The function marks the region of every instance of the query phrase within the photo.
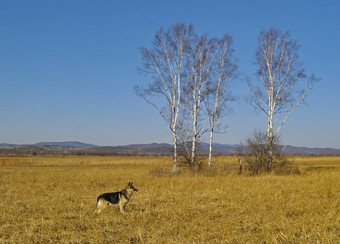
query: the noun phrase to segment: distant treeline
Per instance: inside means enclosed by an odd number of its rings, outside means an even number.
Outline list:
[[[0,146],[0,155],[11,156],[27,156],[62,155],[76,155],[83,156],[81,155],[102,156],[172,156],[173,152],[173,147],[169,144],[158,144],[155,143],[151,144],[130,145],[122,146],[82,147],[47,145],[42,146],[38,145],[4,145]],[[280,149],[285,155],[340,155],[340,149],[326,148],[311,148],[303,147],[285,146]],[[238,153],[237,149],[239,145],[234,145],[214,144],[213,156],[220,156],[237,155]],[[208,143],[199,143],[197,153],[199,156],[206,155],[208,150]],[[179,151],[184,150],[184,148],[179,144]]]
[[[83,156],[87,155],[96,156],[170,156],[172,151],[164,150],[147,150],[131,148],[117,147],[102,147],[86,148],[82,148],[63,146],[12,146],[8,147],[0,147],[0,155],[26,156],[60,155],[72,155]]]

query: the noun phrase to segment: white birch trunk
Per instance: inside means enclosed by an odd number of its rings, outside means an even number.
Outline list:
[[[197,119],[198,113],[197,109],[195,95],[195,91],[194,93],[194,97],[193,114],[193,127],[192,136],[192,140],[191,161],[192,166],[195,162],[196,143],[197,135]]]
[[[211,127],[210,132],[209,147],[209,155],[208,166],[211,167],[212,157],[212,150],[213,134],[213,127]]]
[[[173,133],[173,138],[174,148],[173,163],[173,172],[175,172],[177,168],[177,139],[176,130],[174,130]]]
[[[230,60],[227,56],[230,49],[231,41],[230,37],[226,36],[219,42],[218,53],[219,53],[218,60],[219,58],[218,65],[218,77],[216,87],[214,99],[214,108],[211,112],[208,108],[210,127],[209,153],[208,167],[210,167],[212,163],[212,149],[213,137],[215,125],[222,115],[223,111],[223,107],[225,107],[224,101],[225,102],[227,101],[222,98],[226,98],[224,94],[225,94],[226,85],[228,80],[229,76],[231,76],[235,68],[234,64],[230,64],[230,65],[226,70],[225,65]]]
[[[267,134],[269,161],[268,160],[267,170],[270,171],[271,171],[272,167],[273,153],[273,113],[274,109],[273,100],[273,82],[270,82],[270,85],[268,95],[269,104],[268,105],[268,121]]]
[[[272,73],[273,65],[272,54],[273,56],[273,50],[270,46],[267,51],[268,53],[266,57],[266,63],[268,71],[269,85],[267,89],[268,97],[268,113],[267,117],[268,123],[267,131],[268,151],[269,161],[268,159],[267,171],[271,171],[272,167],[273,153],[273,118],[275,106],[274,95],[274,86],[275,72],[274,74]],[[274,69],[275,71],[275,66]]]
[[[195,163],[195,159],[196,145],[196,137],[197,136],[193,135],[192,140],[192,144],[191,159],[191,164],[193,165]]]
[[[268,153],[269,159],[267,167],[268,172],[269,170],[270,172],[272,168],[273,158],[273,129],[272,116],[268,116],[268,128],[267,132],[268,148]]]
[[[239,174],[243,173],[242,172],[242,157],[240,156],[238,160],[239,168]]]

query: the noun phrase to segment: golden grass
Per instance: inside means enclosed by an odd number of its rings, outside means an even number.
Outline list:
[[[254,177],[237,175],[237,159],[233,157],[217,157],[212,169],[205,172],[193,172],[180,166],[178,174],[171,174],[171,158],[164,157],[0,157],[0,243],[340,243],[340,157],[333,157],[294,157],[297,165],[302,173],[298,175],[263,175]],[[133,195],[131,201],[127,206],[128,214],[120,214],[118,207],[108,207],[98,216],[92,215],[98,194],[123,189],[130,180],[140,190]]]

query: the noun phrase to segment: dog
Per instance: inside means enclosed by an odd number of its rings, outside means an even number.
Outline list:
[[[109,205],[119,205],[120,211],[122,213],[124,213],[126,204],[129,202],[133,192],[139,192],[137,191],[139,190],[134,187],[132,182],[129,182],[127,187],[122,190],[118,192],[109,193],[105,193],[98,196],[97,201],[96,208],[94,212],[98,214],[105,208]]]

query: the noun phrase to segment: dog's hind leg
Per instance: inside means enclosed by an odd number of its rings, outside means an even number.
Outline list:
[[[96,206],[96,210],[95,208],[94,213],[98,214],[107,206],[101,198],[100,201],[99,199]]]

